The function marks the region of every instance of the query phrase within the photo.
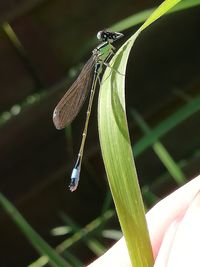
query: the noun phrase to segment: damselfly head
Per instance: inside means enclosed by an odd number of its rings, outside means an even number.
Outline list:
[[[117,32],[111,32],[104,30],[103,31],[99,31],[97,34],[97,38],[101,41],[105,42],[107,41],[111,43],[120,38],[124,36],[124,34]]]

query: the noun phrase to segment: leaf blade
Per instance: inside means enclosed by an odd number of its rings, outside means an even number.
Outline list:
[[[138,266],[142,267],[153,266],[153,257],[145,217],[144,208],[139,187],[137,175],[130,142],[128,127],[126,116],[125,97],[125,75],[120,75],[119,73],[125,74],[129,54],[132,47],[139,34],[147,27],[180,1],[181,0],[167,0],[162,3],[132,37],[127,40],[112,59],[110,63],[113,69],[118,70],[117,72],[107,68],[102,79],[102,84],[99,95],[98,112],[98,116],[99,134],[102,153],[107,175],[116,208],[123,233],[124,234],[130,257],[132,266]]]

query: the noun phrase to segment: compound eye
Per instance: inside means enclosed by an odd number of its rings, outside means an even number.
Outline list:
[[[97,33],[97,37],[100,41],[101,40],[103,36],[102,35],[102,31],[100,31]]]

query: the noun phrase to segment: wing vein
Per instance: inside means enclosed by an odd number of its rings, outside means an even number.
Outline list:
[[[81,108],[87,97],[89,91],[92,78],[92,71],[94,70],[94,66],[96,62],[97,57],[93,54],[84,66],[78,77],[71,86],[59,102],[54,111],[53,116],[53,120],[54,124],[57,129],[61,129],[65,127],[67,125],[72,122],[79,112]]]

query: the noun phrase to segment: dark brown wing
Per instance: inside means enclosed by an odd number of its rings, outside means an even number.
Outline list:
[[[92,73],[94,69],[95,62],[94,55],[92,55],[88,61],[86,63],[83,68],[78,77],[69,89],[65,94],[56,107],[53,114],[53,120],[54,124],[57,129],[61,129],[65,127],[67,125],[72,122],[79,112],[81,108],[87,97],[90,88],[91,82],[93,76]]]

